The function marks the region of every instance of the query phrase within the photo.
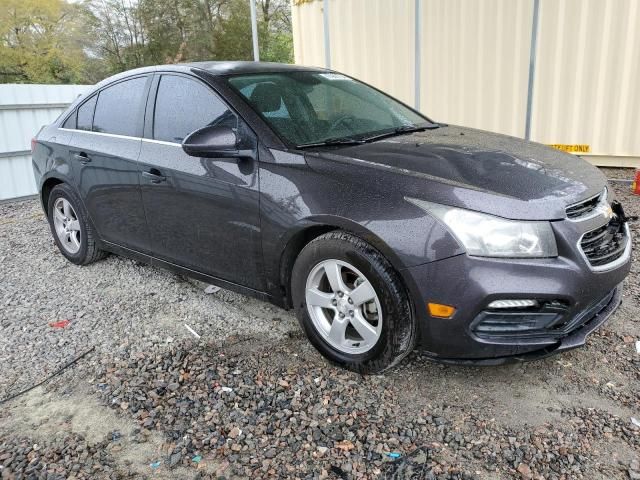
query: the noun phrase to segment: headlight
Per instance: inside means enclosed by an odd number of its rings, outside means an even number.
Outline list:
[[[557,257],[557,248],[554,235],[550,223],[545,221],[516,221],[468,210],[446,206],[412,198],[405,199],[427,212],[432,214],[448,227],[453,234],[465,248],[468,254],[473,256],[494,257],[526,258]]]

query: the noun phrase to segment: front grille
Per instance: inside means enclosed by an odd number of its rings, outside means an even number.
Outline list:
[[[581,219],[582,217],[586,217],[593,213],[601,202],[606,199],[606,188],[604,191],[597,195],[580,202],[571,205],[566,208],[566,214],[568,218],[574,220]]]
[[[604,266],[622,257],[626,250],[628,239],[623,223],[616,216],[607,224],[584,234],[580,242],[580,246],[586,258],[592,267],[599,267]]]

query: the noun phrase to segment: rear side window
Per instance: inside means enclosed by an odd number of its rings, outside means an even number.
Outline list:
[[[160,80],[156,98],[154,117],[153,135],[154,139],[176,143],[181,143],[186,136],[198,129],[208,125],[219,125],[237,128],[237,117],[209,88],[197,81],[184,77],[172,75],[163,75]]]
[[[97,95],[91,98],[85,102],[78,108],[77,117],[77,129],[81,130],[85,130],[92,131],[92,126],[95,106],[96,106]]]
[[[144,101],[145,85],[147,80],[146,76],[120,82],[103,90],[99,94],[93,122],[93,131],[136,137],[141,136],[141,107]]]

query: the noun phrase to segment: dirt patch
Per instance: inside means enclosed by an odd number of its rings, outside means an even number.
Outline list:
[[[0,436],[28,437],[36,446],[47,445],[74,435],[85,440],[88,446],[103,445],[105,449],[115,461],[115,472],[129,477],[146,476],[153,473],[154,478],[174,478],[187,475],[186,469],[178,468],[170,472],[166,467],[151,468],[151,464],[166,456],[166,441],[159,432],[142,431],[136,423],[130,418],[102,405],[87,387],[77,386],[69,389],[72,393],[68,394],[46,391],[41,387],[35,389],[16,400],[4,411],[0,425]]]

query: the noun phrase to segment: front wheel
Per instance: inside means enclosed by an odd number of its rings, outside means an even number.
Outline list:
[[[325,234],[313,240],[301,252],[294,265],[292,275],[292,296],[297,315],[302,327],[310,341],[326,358],[346,368],[362,373],[378,373],[395,365],[412,350],[415,342],[415,321],[406,291],[398,275],[387,260],[373,247],[361,239],[348,233],[338,231]]]

